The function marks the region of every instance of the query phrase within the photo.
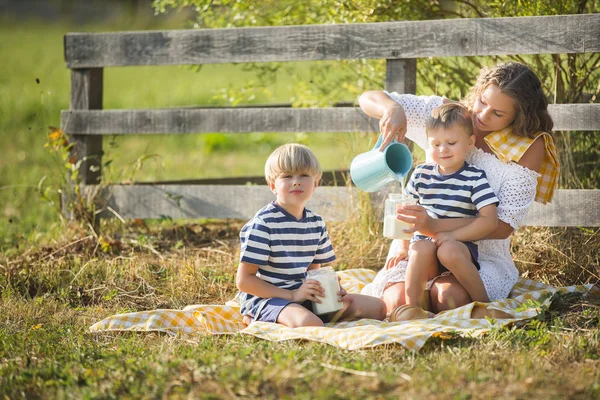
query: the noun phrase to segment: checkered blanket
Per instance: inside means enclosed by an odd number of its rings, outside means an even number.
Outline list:
[[[509,313],[514,318],[497,320],[483,319],[471,319],[470,315],[475,303],[441,313],[431,319],[401,322],[390,322],[365,319],[349,322],[339,322],[320,327],[290,328],[275,323],[256,322],[247,327],[242,322],[239,306],[234,300],[224,305],[193,305],[180,310],[161,309],[149,311],[115,315],[98,322],[90,327],[90,332],[125,331],[158,331],[170,334],[231,334],[238,333],[251,335],[267,340],[280,341],[294,339],[312,340],[351,350],[393,343],[398,343],[410,350],[419,351],[430,337],[449,338],[459,336],[477,337],[496,327],[529,319],[538,315],[542,307],[550,303],[552,295],[557,292],[575,292],[600,294],[600,287],[592,285],[584,285],[561,288],[555,288],[532,280],[520,279],[511,292],[510,298],[491,302],[488,307]],[[375,277],[376,272],[366,269],[355,269],[338,272],[343,287],[350,293],[360,293],[361,289]]]

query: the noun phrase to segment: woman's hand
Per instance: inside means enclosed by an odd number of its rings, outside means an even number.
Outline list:
[[[323,288],[317,280],[312,279],[308,279],[297,289],[292,291],[292,301],[296,303],[301,303],[308,299],[317,303],[321,303],[318,297],[325,297],[325,292]]]
[[[353,299],[341,285],[341,279],[338,275],[338,281],[340,289],[337,293],[339,301],[343,302],[343,307],[339,310],[333,313],[330,318],[329,322],[333,323],[338,321],[346,311],[353,303]]]
[[[397,266],[400,261],[408,259],[408,254],[410,246],[410,240],[401,240],[399,247],[392,243],[392,247],[390,250],[393,248],[395,253],[388,258],[384,266],[385,270],[391,269]]]
[[[448,241],[457,240],[454,236],[453,232],[441,232],[436,234],[433,236],[433,241],[436,246],[436,247],[440,247],[444,242]]]
[[[379,149],[382,150],[394,140],[403,141],[407,130],[407,124],[405,112],[401,105],[391,98],[384,91],[367,91],[359,97],[358,102],[363,112],[369,116],[379,119],[380,132],[383,136],[383,141]]]
[[[411,224],[413,227],[409,229],[404,229],[404,233],[413,233],[417,231],[424,235],[430,236],[434,236],[436,232],[435,225],[436,220],[428,215],[424,207],[417,205],[404,204],[397,207],[397,219]]]
[[[383,141],[378,150],[382,151],[395,139],[399,142],[403,142],[407,131],[407,124],[405,112],[402,106],[394,102],[394,105],[390,105],[385,108],[382,116],[379,121],[380,132],[383,136]]]
[[[396,267],[399,262],[403,260],[407,260],[408,258],[408,249],[401,249],[399,253],[396,255],[388,259],[385,264],[384,269],[390,269]]]
[[[341,282],[341,277],[337,276],[340,289],[337,293],[339,301],[346,303],[351,303],[351,299],[348,295],[347,291],[342,287]]]

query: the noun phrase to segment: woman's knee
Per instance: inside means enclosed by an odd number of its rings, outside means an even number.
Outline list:
[[[390,313],[395,308],[406,303],[405,296],[405,282],[399,282],[385,289],[383,293],[382,299],[385,305],[386,313]]]
[[[430,292],[430,297],[432,309],[437,313],[443,311],[460,307],[464,305],[468,304],[472,301],[467,291],[454,278],[450,280],[445,280],[441,278],[432,285]]]
[[[356,295],[349,295],[352,296],[352,302],[350,308],[353,309],[352,313],[354,318],[368,318],[380,320],[384,319],[386,315],[386,305],[383,299],[371,296],[355,294]]]

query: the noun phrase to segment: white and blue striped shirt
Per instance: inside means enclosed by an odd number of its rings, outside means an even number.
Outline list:
[[[437,164],[421,164],[416,167],[407,186],[405,191],[419,201],[419,204],[425,208],[430,216],[437,219],[450,218],[476,217],[479,209],[491,204],[499,205],[499,201],[489,184],[484,171],[465,162],[464,166],[455,173],[447,175],[440,175]]]
[[[272,202],[258,211],[256,215],[243,227],[240,233],[241,248],[240,261],[251,264],[258,265],[257,277],[278,287],[290,290],[298,289],[305,280],[308,267],[312,264],[321,264],[331,262],[336,259],[323,218],[304,208],[304,216],[299,220],[287,212],[280,206]],[[267,300],[240,291],[239,296],[242,314],[257,317]]]

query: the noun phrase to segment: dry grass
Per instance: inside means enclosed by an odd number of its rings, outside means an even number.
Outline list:
[[[600,282],[600,229],[572,228],[538,228],[530,227],[521,229],[513,235],[511,250],[516,264],[522,276],[547,283],[554,286],[565,286],[579,284]]]
[[[157,333],[88,335],[87,327],[103,318],[117,313],[165,308],[181,308],[191,304],[224,303],[236,293],[234,281],[239,253],[238,232],[243,222],[210,222],[184,224],[132,222],[125,226],[104,220],[100,237],[75,224],[67,227],[62,238],[51,245],[0,257],[0,396],[38,398],[72,397],[185,398],[399,398],[592,398],[600,393],[600,299],[570,295],[559,296],[544,316],[522,327],[497,330],[483,339],[432,340],[416,355],[395,344],[351,352],[312,342],[269,342],[246,336],[168,337]],[[513,250],[522,275],[556,285],[597,282],[599,230],[530,228],[515,233]],[[355,221],[327,224],[342,268],[378,268],[383,264],[389,243],[381,238],[379,224],[359,218]]]
[[[76,240],[71,236],[69,241],[34,250],[30,249],[15,257],[0,259],[0,264],[3,274],[5,289],[9,287],[25,298],[49,295],[61,297],[72,306],[88,306],[102,304],[110,309],[132,310],[170,307],[177,308],[190,304],[224,302],[232,297],[235,291],[233,282],[236,266],[238,242],[237,233],[242,224],[208,224],[149,228],[143,223],[134,223],[119,232],[111,231],[110,225],[101,236],[86,235]]]
[[[55,294],[65,299],[73,306],[103,305],[127,310],[169,307],[179,308],[189,304],[223,303],[235,294],[234,278],[239,254],[238,232],[242,225],[242,221],[177,224],[147,224],[143,221],[134,221],[125,226],[109,221],[104,223],[102,235],[90,234],[74,223],[66,230],[62,241],[38,249],[30,248],[17,255],[0,257],[0,282],[4,290],[10,288],[25,297],[34,298],[41,295]],[[593,230],[577,228],[523,228],[514,234],[512,250],[522,276],[556,286],[600,282],[600,229]],[[359,219],[355,221],[327,224],[338,259],[337,269],[366,268],[377,270],[383,265],[389,246],[389,241],[381,237],[380,224]]]

